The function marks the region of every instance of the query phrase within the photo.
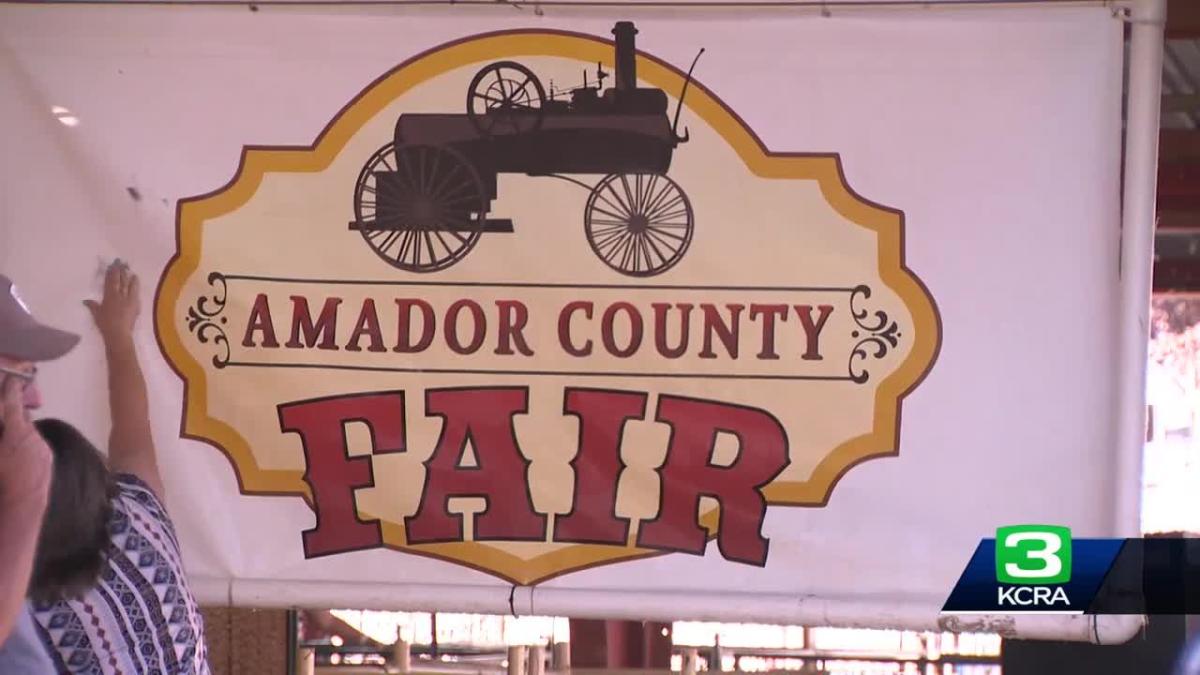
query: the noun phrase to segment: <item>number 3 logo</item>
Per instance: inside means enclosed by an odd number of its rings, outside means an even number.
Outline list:
[[[996,581],[1013,584],[1059,584],[1069,582],[1071,574],[1071,537],[1069,528],[1057,526],[1042,526],[1029,525],[998,528],[996,540]]]

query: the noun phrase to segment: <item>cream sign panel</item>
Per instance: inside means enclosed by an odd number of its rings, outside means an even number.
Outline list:
[[[381,547],[465,565],[522,585],[589,567],[662,554],[701,554],[712,545],[729,561],[763,567],[771,557],[762,526],[767,509],[824,505],[843,474],[868,459],[897,453],[903,400],[933,367],[942,336],[935,302],[906,261],[904,207],[878,205],[846,184],[838,155],[768,147],[703,81],[704,61],[672,64],[636,49],[638,27],[622,20],[606,35],[522,30],[470,36],[411,58],[369,85],[337,114],[310,147],[246,147],[234,178],[224,188],[179,202],[178,250],[160,282],[155,318],[161,348],[186,383],[184,433],[208,442],[232,461],[243,493],[306,499],[316,526],[294,534],[307,559]]]

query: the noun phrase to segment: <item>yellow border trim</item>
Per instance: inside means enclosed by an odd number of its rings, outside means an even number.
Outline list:
[[[182,288],[198,269],[204,221],[235,211],[251,199],[267,172],[319,172],[325,170],[366,123],[413,86],[462,66],[504,57],[537,56],[574,58],[586,63],[612,63],[612,43],[588,35],[532,30],[476,36],[431,50],[390,71],[366,89],[333,120],[311,148],[244,148],[240,169],[228,185],[210,194],[181,200],[177,210],[177,254],[164,271],[156,301],[156,324],[161,350],[186,383],[185,407],[181,435],[216,445],[233,463],[242,493],[311,496],[301,472],[266,470],[258,465],[245,439],[227,424],[208,415],[206,371],[184,347],[174,319],[182,308]],[[688,109],[717,131],[754,173],[765,178],[816,180],[827,202],[842,216],[878,234],[879,269],[884,282],[901,298],[913,319],[914,347],[901,365],[878,385],[873,431],[839,445],[817,466],[808,481],[773,483],[763,491],[771,505],[824,506],[836,482],[850,467],[872,458],[898,454],[901,401],[929,372],[940,348],[942,326],[934,301],[919,279],[903,265],[903,213],[871,203],[854,193],[845,182],[837,155],[771,154],[742,120],[705,88],[694,82],[688,94]],[[384,543],[390,548],[456,562],[523,585],[596,565],[663,554],[630,546],[569,545],[527,560],[477,542],[407,546],[402,525],[381,521]],[[666,91],[679,91],[684,77],[677,69],[648,55],[638,54],[638,77]],[[718,513],[708,513],[703,524],[715,534]]]

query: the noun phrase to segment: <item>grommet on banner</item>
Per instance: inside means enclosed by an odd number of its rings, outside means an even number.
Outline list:
[[[1165,28],[1166,23],[1165,19],[1160,18],[1156,19],[1148,19],[1134,18],[1132,8],[1128,7],[1112,6],[1112,17],[1127,24],[1134,25],[1141,25],[1164,26]]]

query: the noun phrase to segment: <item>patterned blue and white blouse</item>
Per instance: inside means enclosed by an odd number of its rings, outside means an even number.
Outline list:
[[[116,475],[119,494],[114,498],[109,527],[111,543],[99,583],[82,598],[32,607],[39,634],[59,673],[97,675],[210,675],[205,645],[202,617],[184,575],[180,550],[173,525],[162,503],[144,482],[130,474]]]

